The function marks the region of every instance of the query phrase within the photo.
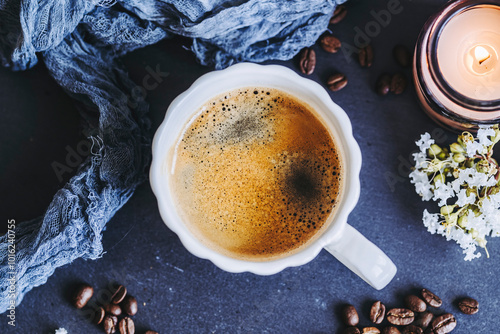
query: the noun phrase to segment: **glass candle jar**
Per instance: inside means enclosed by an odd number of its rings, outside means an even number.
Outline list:
[[[413,66],[413,76],[418,99],[424,111],[437,123],[451,130],[458,131],[476,131],[479,125],[487,125],[500,123],[500,0],[459,0],[449,2],[444,8],[429,19],[423,27],[416,44]]]

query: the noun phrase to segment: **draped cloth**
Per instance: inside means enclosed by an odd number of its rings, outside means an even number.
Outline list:
[[[13,234],[0,236],[0,313],[6,312],[13,299],[17,306],[29,290],[46,282],[55,269],[78,258],[95,259],[103,255],[102,232],[117,210],[125,204],[139,184],[146,179],[150,158],[150,123],[146,115],[149,107],[145,101],[129,103],[128,98],[135,86],[121,65],[119,57],[131,51],[176,35],[188,37],[193,40],[191,48],[200,63],[220,69],[241,61],[261,62],[270,59],[288,60],[304,47],[312,45],[326,28],[336,4],[344,0],[133,0],[0,0],[0,59],[3,66],[16,70],[26,70],[43,61],[51,75],[77,103],[86,133],[93,144],[91,154],[79,167],[77,173],[57,192],[43,216],[30,221],[18,223]],[[15,248],[15,262],[7,255]]]

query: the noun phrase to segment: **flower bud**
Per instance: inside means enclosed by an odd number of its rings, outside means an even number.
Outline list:
[[[436,144],[432,144],[428,150],[428,153],[429,157],[434,157],[438,155],[438,154],[442,152],[442,149]]]
[[[437,158],[441,160],[445,160],[448,156],[448,154],[444,151],[440,152],[437,156]]]
[[[495,186],[491,188],[490,189],[490,195],[492,195],[496,194],[500,192],[500,187],[496,186]]]
[[[475,206],[472,210],[476,217],[477,217],[482,214],[481,213],[481,212],[477,206]]]
[[[469,232],[474,240],[475,239],[477,238],[479,234],[477,230],[473,228],[469,230]]]
[[[478,239],[476,240],[479,246],[483,248],[487,247],[486,246],[487,241],[483,238]]]
[[[433,180],[434,184],[437,184],[439,182],[444,183],[442,184],[446,183],[446,178],[444,174],[440,173],[438,174],[436,174]]]
[[[499,141],[500,141],[500,129],[499,131],[498,127],[495,127],[494,129],[495,133],[494,137],[490,140],[495,144]]]
[[[458,205],[446,205],[442,207],[441,207],[440,211],[441,215],[445,216],[450,215],[457,206]]]
[[[466,131],[459,136],[457,141],[465,148],[468,143],[472,143],[474,140],[474,138],[472,134]]]
[[[460,227],[465,228],[467,224],[468,220],[468,219],[467,215],[463,215],[458,218],[458,222],[457,222]]]
[[[498,171],[498,169],[495,165],[491,164],[489,166],[489,172],[488,170],[489,175],[496,175]]]
[[[465,150],[459,143],[455,142],[450,145],[450,151],[453,153],[463,153],[467,152]]]
[[[471,194],[475,194],[477,197],[477,189],[475,188],[466,188],[466,194],[468,198]]]
[[[478,172],[487,174],[491,171],[490,170],[489,162],[483,159],[476,163],[476,169]]]
[[[454,154],[453,155],[453,160],[458,163],[460,163],[464,161],[465,161],[466,158],[465,158],[464,154],[460,153],[456,153]]]

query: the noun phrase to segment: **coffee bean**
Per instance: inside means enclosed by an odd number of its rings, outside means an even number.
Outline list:
[[[341,43],[339,39],[332,35],[333,34],[325,33],[320,39],[320,43],[323,49],[327,52],[331,53],[335,53],[339,51],[341,47]]]
[[[73,297],[73,302],[75,307],[79,309],[83,308],[91,298],[93,294],[93,287],[87,284],[83,284],[78,287]]]
[[[363,328],[361,333],[366,334],[380,334],[380,330],[378,328],[374,327],[367,327]]]
[[[359,52],[358,57],[359,62],[362,67],[371,67],[371,66],[373,62],[373,49],[371,45],[368,45],[367,47],[361,48]]]
[[[348,81],[347,77],[343,74],[339,73],[331,75],[328,79],[327,84],[328,88],[332,91],[338,91],[342,89],[347,85]]]
[[[390,326],[389,327],[385,327],[382,331],[382,334],[401,334],[401,333],[396,327]]]
[[[437,317],[432,321],[431,326],[431,330],[432,330],[434,334],[445,334],[450,332],[455,328],[457,324],[456,320],[452,314],[448,313],[442,315]]]
[[[313,49],[309,48],[304,48],[301,52],[299,58],[300,56],[299,65],[300,69],[303,74],[309,75],[313,73],[316,65],[316,57],[315,52]]]
[[[158,334],[158,332],[150,330],[149,330],[144,333],[146,334]]]
[[[417,326],[418,326],[424,330],[427,329],[427,328],[431,322],[434,316],[431,312],[424,312],[420,314],[420,316],[412,323]]]
[[[376,301],[372,306],[370,312],[370,319],[373,323],[378,324],[379,324],[383,321],[385,314],[386,309],[384,305],[380,301]]]
[[[119,316],[122,314],[122,310],[120,306],[116,304],[108,304],[103,307],[105,312],[112,315]]]
[[[117,304],[119,304],[125,297],[127,293],[127,289],[123,285],[119,285],[115,291],[111,298],[112,303]]]
[[[402,93],[403,93],[406,88],[407,84],[406,76],[402,73],[398,72],[392,76],[390,86],[390,91],[395,94],[398,95]]]
[[[344,321],[344,323],[348,326],[356,326],[359,322],[359,317],[357,312],[354,306],[352,305],[348,305],[343,309],[342,313],[342,317]]]
[[[94,315],[93,322],[96,324],[100,324],[103,320],[105,316],[105,310],[102,308],[104,307],[98,307],[95,312]]]
[[[119,328],[120,334],[134,334],[135,332],[135,327],[134,323],[132,319],[128,317],[124,317],[119,323]]]
[[[426,289],[422,289],[421,293],[423,298],[428,305],[432,307],[439,307],[442,305],[442,301],[440,298],[430,291]]]
[[[409,325],[403,328],[401,333],[404,334],[423,334],[423,330],[419,327],[414,325]]]
[[[128,295],[129,296],[126,296],[120,305],[123,311],[124,312],[129,315],[132,316],[136,314],[138,310],[138,304],[136,298],[132,296]]]
[[[402,45],[396,45],[393,50],[393,55],[397,62],[397,63],[403,67],[409,67],[411,62],[411,57],[410,53],[406,47]]]
[[[477,300],[468,297],[460,300],[459,299],[458,305],[459,309],[465,314],[471,315],[477,313],[479,309],[479,304]]]
[[[380,95],[386,95],[388,94],[390,90],[391,80],[391,76],[385,73],[378,78],[376,85],[376,92]]]
[[[414,314],[411,310],[403,308],[393,308],[387,312],[387,317],[386,317],[389,322],[394,325],[407,325],[413,322],[414,318]]]
[[[347,9],[346,6],[342,5],[338,5],[335,9],[334,13],[329,22],[331,24],[336,24],[338,23],[344,19],[347,13]]]
[[[425,302],[423,300],[418,297],[414,295],[408,295],[405,299],[405,303],[406,307],[415,312],[423,312],[425,311],[427,306]]]
[[[361,332],[358,328],[354,327],[349,327],[345,328],[342,332],[342,334],[361,334]]]
[[[103,327],[106,334],[112,334],[116,332],[116,328],[117,322],[118,320],[116,316],[110,315],[106,315],[103,320]]]

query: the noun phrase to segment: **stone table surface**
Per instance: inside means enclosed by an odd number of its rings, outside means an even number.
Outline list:
[[[360,314],[360,326],[369,326],[369,307],[378,299],[390,307],[403,306],[404,296],[417,293],[425,287],[443,298],[443,306],[431,311],[437,314],[452,312],[458,323],[454,333],[500,333],[500,238],[489,238],[489,255],[467,263],[458,245],[439,236],[428,233],[421,220],[423,210],[438,211],[434,203],[422,202],[407,177],[410,158],[421,132],[438,134],[443,142],[451,143],[455,135],[439,128],[420,110],[412,85],[400,96],[379,97],[373,90],[380,73],[402,71],[409,79],[411,71],[399,67],[392,57],[392,48],[399,43],[412,49],[423,23],[446,1],[348,1],[348,17],[339,24],[330,27],[343,43],[342,52],[330,55],[315,45],[319,65],[309,77],[323,85],[330,74],[341,71],[349,77],[349,83],[342,91],[329,93],[332,99],[346,111],[352,123],[354,136],[362,150],[361,193],[358,204],[349,216],[349,223],[382,249],[396,264],[398,271],[392,282],[380,292],[372,288],[324,250],[308,264],[265,277],[249,273],[235,274],[224,272],[208,261],[197,258],[186,251],[175,234],[166,227],[159,214],[155,198],[148,183],[142,184],[129,201],[109,222],[103,236],[105,254],[97,261],[78,260],[55,271],[45,284],[30,291],[16,310],[17,327],[8,326],[5,314],[0,319],[0,333],[52,333],[61,326],[71,333],[101,333],[100,329],[89,321],[87,314],[72,307],[69,296],[79,282],[88,282],[95,287],[97,297],[104,298],[112,282],[124,283],[139,302],[139,312],[134,318],[139,334],[150,328],[162,333],[338,333],[344,328],[339,313],[344,304],[355,304]],[[3,220],[14,219],[19,222],[39,216],[49,204],[53,195],[73,173],[68,172],[59,178],[51,166],[54,161],[64,163],[69,151],[76,149],[85,138],[80,130],[78,112],[73,102],[51,78],[41,62],[34,69],[16,73],[0,67],[0,210]],[[151,68],[170,73],[157,88],[147,92],[153,131],[159,126],[171,101],[203,74],[213,70],[198,64],[189,49],[190,40],[172,38],[125,56],[123,61],[132,78],[139,84]],[[361,68],[350,49],[368,28],[368,37],[375,50],[375,63],[370,69]],[[470,295],[480,301],[480,312],[472,316],[461,314],[456,304],[457,298]],[[393,14],[382,26],[375,17],[392,3],[400,3],[401,13]],[[298,71],[297,59],[278,63]]]

